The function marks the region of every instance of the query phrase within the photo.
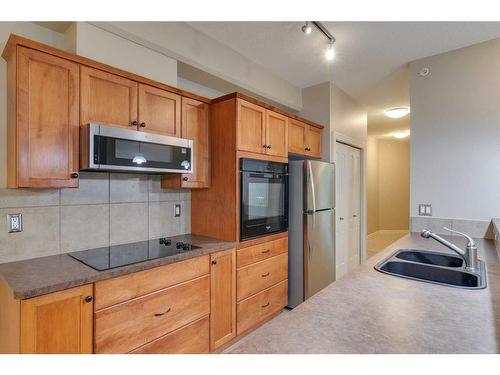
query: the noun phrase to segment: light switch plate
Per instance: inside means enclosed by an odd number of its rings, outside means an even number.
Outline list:
[[[432,216],[432,205],[430,204],[419,204],[418,207],[418,212],[419,216]]]
[[[22,214],[20,213],[16,213],[14,214],[8,214],[8,221],[9,231],[7,232],[11,233],[22,232]]]
[[[174,217],[180,217],[181,215],[181,205],[179,204],[174,204]]]

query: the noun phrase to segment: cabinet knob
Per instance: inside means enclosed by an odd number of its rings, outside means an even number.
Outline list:
[[[263,278],[269,276],[270,274],[270,272],[268,272],[264,274],[261,274],[261,278],[262,276]]]
[[[263,308],[268,307],[270,304],[270,302],[268,302],[265,304],[260,306]]]
[[[270,149],[271,149],[271,145],[268,145],[267,148]]]
[[[92,302],[93,298],[91,295],[89,295],[85,297],[84,300],[87,304],[88,303]]]
[[[216,265],[217,263],[217,261],[216,260],[212,260],[211,263],[212,265]]]
[[[146,126],[146,123],[145,122],[141,122],[139,126],[143,128],[147,127]]]
[[[339,220],[342,221],[344,220],[344,217],[339,217]]]
[[[187,177],[183,177],[182,179],[183,181],[187,181],[190,179]]]
[[[75,172],[73,173],[71,173],[70,176],[71,178],[75,179],[79,177],[79,174]]]
[[[130,126],[137,126],[138,125],[138,121],[134,120],[135,121],[132,121]]]
[[[263,148],[267,148],[267,145],[265,144],[264,143]]]

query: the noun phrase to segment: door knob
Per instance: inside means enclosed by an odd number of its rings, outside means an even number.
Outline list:
[[[355,213],[353,216],[354,218],[358,217]]]
[[[339,220],[342,221],[345,219],[343,217],[339,217]]]

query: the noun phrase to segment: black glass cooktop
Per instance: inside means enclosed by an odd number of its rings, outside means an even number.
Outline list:
[[[127,244],[117,245],[69,253],[68,255],[97,270],[101,271],[150,260],[169,256],[200,248],[199,246],[192,245],[188,243],[176,241],[166,238],[157,239]]]

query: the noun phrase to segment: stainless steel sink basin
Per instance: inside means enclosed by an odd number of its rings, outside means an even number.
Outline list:
[[[419,250],[400,250],[394,255],[399,259],[420,263],[428,264],[447,267],[463,267],[464,262],[462,258],[457,256],[444,254],[443,253],[427,251]]]
[[[481,289],[486,287],[486,276],[484,262],[480,261],[480,269],[478,273],[472,272],[465,269],[463,259],[455,256],[431,251],[407,249],[400,249],[386,259],[375,266],[375,269],[383,273],[414,280],[437,284],[454,287],[469,289]]]

